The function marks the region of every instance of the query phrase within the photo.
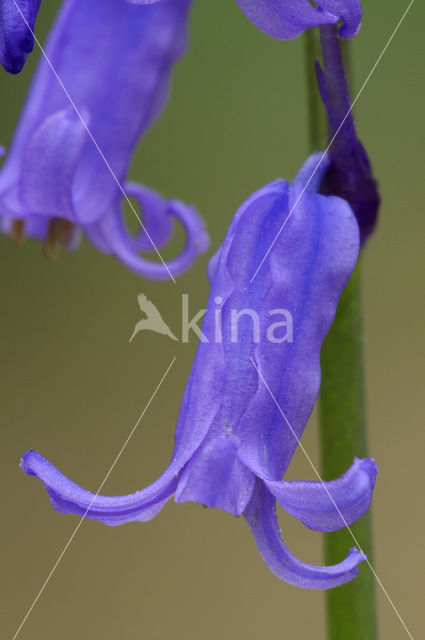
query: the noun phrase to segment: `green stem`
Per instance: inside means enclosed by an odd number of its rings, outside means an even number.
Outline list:
[[[354,456],[367,457],[367,444],[362,342],[361,268],[359,264],[342,295],[334,323],[325,341],[321,354],[322,380],[320,399],[320,436],[322,477],[326,480],[337,478],[352,464]],[[329,640],[375,640],[377,636],[375,605],[374,577],[369,567],[364,562],[359,569],[359,575],[352,582],[327,592],[326,597]],[[349,531],[346,529],[338,532],[325,534],[325,564],[335,564],[343,558],[350,547],[356,546]],[[372,539],[370,511],[350,527],[359,545],[372,564]]]
[[[354,457],[367,457],[366,417],[364,384],[362,330],[361,268],[359,264],[342,295],[333,325],[324,343],[321,355],[322,379],[320,397],[320,438],[322,479],[327,480],[338,478],[352,463]],[[326,592],[328,640],[376,640],[377,634],[374,579],[369,567],[364,562],[359,569],[359,575],[352,582]],[[335,564],[343,559],[350,547],[356,546],[349,531],[346,529],[338,532],[325,534],[325,564]],[[370,512],[350,527],[361,548],[372,563],[372,537]],[[310,101],[311,150],[317,150],[322,134],[326,119],[323,108],[317,109],[316,98]],[[319,58],[318,43],[318,32],[313,36],[307,31],[307,64],[310,69],[314,58]],[[335,31],[322,30],[322,40],[339,50],[339,39]],[[339,72],[339,79],[344,78],[343,67],[335,70],[335,76],[330,68],[324,69],[333,79]],[[346,99],[333,86],[331,93],[336,101]],[[324,65],[329,57],[329,48],[324,54]],[[342,55],[332,58],[342,65]],[[311,83],[311,72],[307,74],[309,87]],[[341,93],[347,94],[347,87],[343,85]],[[313,92],[310,87],[309,92],[311,98]]]

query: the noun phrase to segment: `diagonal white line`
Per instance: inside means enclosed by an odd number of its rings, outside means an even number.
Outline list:
[[[33,37],[42,54],[57,80],[87,133],[92,141],[127,203],[137,219],[142,229],[148,238],[153,248],[172,280],[176,285],[176,281],[146,228],[131,201],[127,195],[124,189],[95,139],[81,113],[74,102],[53,65],[22,12],[16,1],[12,0],[15,6]]]
[[[275,237],[257,268],[250,281],[250,285],[255,278],[271,251],[303,195],[334,142],[344,124],[351,113],[362,93],[392,41],[413,4],[415,0],[411,0],[407,8],[401,17],[393,32],[387,42],[358,92],[345,116],[321,157],[311,175],[300,194],[277,233]]]
[[[367,557],[363,551],[358,541],[327,488],[326,484],[322,479],[318,471],[284,413],[263,376],[256,365],[252,357],[250,357],[251,362],[256,370],[258,375],[268,391],[273,401],[292,433],[301,449],[333,504],[356,545],[361,552],[365,556],[365,561],[369,567],[374,577],[378,583],[409,637],[414,640],[413,636],[408,629],[400,614]]]
[[[16,640],[17,637],[45,589],[66,552],[91,508],[96,498],[99,494],[128,444],[165,379],[174,363],[177,357],[174,357],[162,377],[138,419],[113,462],[85,512],[79,521],[68,541],[54,564],[37,595],[33,601],[26,614],[14,635],[12,640]]]

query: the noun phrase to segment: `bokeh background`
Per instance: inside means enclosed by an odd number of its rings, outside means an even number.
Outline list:
[[[127,339],[140,316],[136,296],[141,291],[154,301],[176,332],[180,326],[180,294],[188,291],[192,310],[203,307],[207,298],[206,257],[175,284],[145,282],[84,243],[77,253],[62,252],[55,264],[47,263],[36,241],[18,248],[1,236],[0,304],[1,406],[1,490],[2,494],[0,636],[11,638],[79,520],[53,512],[41,484],[18,471],[19,458],[28,447],[37,448],[82,486],[96,490],[174,355],[178,359],[103,489],[108,494],[131,492],[148,484],[165,468],[172,451],[174,426],[196,344],[182,345],[153,334],[139,334],[130,345]],[[423,10],[416,2],[357,104],[357,123],[381,185],[383,204],[379,228],[364,253],[365,334],[370,451],[380,467],[373,508],[377,573],[415,638],[423,634],[424,518],[423,499],[423,288],[423,132],[424,94],[419,80],[423,69]],[[84,522],[18,637],[31,640],[91,638],[206,639],[241,637],[247,639],[325,639],[324,593],[298,590],[277,580],[265,567],[243,520],[194,504],[170,504],[150,523],[110,528],[93,521]],[[167,110],[137,148],[130,176],[172,197],[195,203],[207,219],[214,249],[220,244],[236,207],[253,191],[278,176],[291,179],[307,154],[306,98],[302,38],[285,44],[269,39],[250,24],[232,0],[195,0],[192,18],[190,50],[174,74],[172,94]],[[353,44],[356,85],[361,86],[408,3],[378,1],[366,4],[362,31]],[[1,107],[0,142],[9,145],[38,55],[34,54],[20,77],[0,73]],[[305,530],[288,516],[281,519],[288,546],[305,561],[321,562],[321,535]],[[402,640],[408,636],[378,586],[380,638]],[[43,4],[36,32],[43,41],[59,3],[52,0]],[[319,465],[316,421],[314,415],[302,442],[315,463]],[[315,478],[301,452],[294,458],[290,478]]]

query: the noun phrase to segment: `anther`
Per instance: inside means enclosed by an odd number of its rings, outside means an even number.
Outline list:
[[[73,223],[58,217],[54,217],[49,221],[47,237],[43,249],[45,257],[49,260],[52,261],[56,259],[58,255],[60,247],[67,247],[72,239]]]
[[[18,246],[22,244],[24,239],[25,221],[22,219],[14,219],[11,224],[10,235],[12,242]]]

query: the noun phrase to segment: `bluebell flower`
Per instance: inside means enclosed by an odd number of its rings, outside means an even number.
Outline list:
[[[59,245],[74,248],[82,231],[100,251],[113,255],[137,274],[153,278],[170,278],[163,264],[142,258],[138,252],[161,248],[170,238],[174,217],[184,225],[187,239],[183,254],[168,264],[168,269],[175,277],[188,268],[196,257],[206,249],[208,241],[203,222],[194,208],[174,200],[169,201],[141,186],[125,184],[126,175],[133,150],[138,140],[162,110],[167,97],[170,71],[185,49],[188,14],[192,0],[169,1],[148,7],[137,7],[124,0],[66,0],[57,18],[46,47],[46,55],[51,64],[42,57],[6,161],[0,173],[0,211],[2,231],[18,238],[24,234],[45,241],[49,254]],[[141,205],[143,228],[135,238],[126,228],[122,210],[123,194],[120,184],[128,197],[133,197]]]
[[[240,8],[255,25],[270,36],[283,40],[292,39],[298,36],[309,28],[325,24],[334,24],[342,20],[340,35],[345,38],[350,38],[357,34],[360,27],[362,12],[360,0],[321,0],[314,4],[309,0],[235,0]],[[128,0],[136,4],[151,4],[165,0]]]
[[[33,50],[34,44],[34,38],[32,34],[34,27],[41,0],[0,0],[0,62],[3,67],[11,73],[18,73],[22,69],[29,54]]]
[[[357,566],[365,556],[354,548],[341,563],[327,568],[305,564],[291,555],[282,538],[276,516],[276,499],[284,509],[311,529],[318,531],[334,531],[354,522],[369,508],[377,470],[373,459],[355,459],[351,468],[339,479],[325,483],[282,481],[317,399],[320,380],[320,348],[333,320],[340,295],[356,264],[359,248],[358,227],[350,206],[339,197],[319,195],[317,189],[326,167],[324,161],[300,199],[318,159],[314,154],[306,163],[293,183],[278,179],[254,193],[238,210],[222,246],[209,265],[211,292],[202,329],[203,333],[184,395],[176,429],[174,454],[167,470],[151,485],[133,494],[116,497],[98,496],[83,489],[67,478],[36,451],[27,451],[21,463],[25,473],[38,476],[48,491],[52,505],[60,512],[84,515],[110,525],[150,520],[174,494],[175,502],[195,501],[245,518],[250,526],[261,554],[273,572],[287,582],[306,588],[327,589],[347,582],[357,574]],[[284,306],[292,319],[291,336],[281,322],[269,324]],[[253,281],[251,276],[272,244],[269,255]],[[263,330],[254,336],[251,322],[254,317]],[[235,339],[235,310],[241,322]]]

